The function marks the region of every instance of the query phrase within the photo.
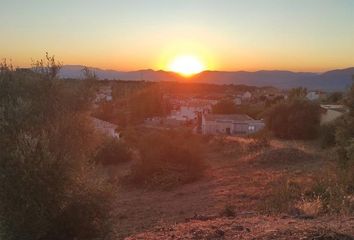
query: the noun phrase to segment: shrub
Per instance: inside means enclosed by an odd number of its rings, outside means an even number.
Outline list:
[[[295,213],[294,207],[296,203],[301,197],[302,192],[301,187],[298,183],[289,179],[283,178],[275,182],[271,192],[269,196],[263,204],[262,203],[261,210],[272,213]]]
[[[103,165],[115,165],[121,163],[130,161],[132,159],[132,155],[131,152],[128,147],[125,143],[117,139],[107,139],[97,153],[95,159],[96,163],[99,163]]]
[[[261,137],[252,138],[254,139],[249,143],[247,147],[248,151],[253,152],[255,152],[266,149],[270,147],[270,142],[269,138],[265,136],[261,136]]]
[[[236,113],[236,106],[234,102],[230,100],[222,100],[218,102],[218,103],[213,106],[212,111],[215,114],[232,114]]]
[[[132,181],[139,184],[145,183],[155,185],[171,186],[192,181],[201,176],[204,168],[204,163],[200,143],[200,139],[188,132],[181,132],[168,131],[166,132],[157,132],[149,134],[141,139],[138,148],[140,152],[141,159],[140,162],[133,166],[132,173]]]
[[[267,149],[259,154],[255,156],[254,161],[255,164],[264,167],[276,167],[274,168],[282,167],[295,166],[296,164],[300,164],[312,162],[317,160],[318,155],[317,157],[315,154],[305,152],[301,150],[294,148],[273,148],[275,149],[270,148],[272,149]]]
[[[223,209],[220,213],[221,216],[230,217],[235,217],[236,215],[235,206],[231,205],[227,204],[229,205],[225,205]]]
[[[279,104],[274,107],[268,112],[266,124],[269,130],[271,130],[275,135],[277,137],[288,139],[311,139],[317,136],[318,129],[320,125],[320,110],[319,105],[308,101],[302,100],[295,100],[293,101]]]
[[[0,64],[0,130],[1,134],[0,143],[0,238],[5,240],[20,239],[32,240],[67,239],[96,239],[107,233],[105,228],[108,212],[105,206],[111,200],[105,189],[106,184],[99,180],[98,176],[92,176],[94,169],[89,160],[96,143],[96,139],[87,120],[86,111],[90,96],[85,96],[88,92],[84,81],[77,85],[56,79],[57,67],[51,65],[55,64],[54,59],[47,56],[49,68],[45,69],[47,65],[41,61],[38,67],[39,73],[30,72],[24,73],[15,71]],[[76,95],[77,91],[83,94]]]
[[[348,171],[329,169],[328,173],[321,173],[313,179],[313,181],[307,185],[297,183],[288,179],[282,179],[279,181],[275,182],[270,195],[262,206],[262,210],[274,213],[289,213],[297,215],[304,215],[312,217],[315,217],[321,214],[352,214],[354,211],[354,190],[348,186],[353,185],[354,175],[347,175]]]
[[[320,127],[319,134],[319,138],[320,144],[322,148],[326,148],[335,146],[336,142],[335,139],[336,125],[334,124],[325,124]]]
[[[354,176],[347,176],[348,171],[339,170],[335,171],[331,170],[327,175],[317,177],[310,191],[306,194],[308,199],[315,199],[317,198],[321,200],[323,212],[332,214],[345,213],[354,213],[353,189],[350,189],[349,185],[353,185]]]

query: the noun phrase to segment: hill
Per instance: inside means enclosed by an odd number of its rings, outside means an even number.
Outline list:
[[[190,78],[189,80],[195,82],[217,84],[241,84],[260,87],[265,86],[271,86],[283,89],[287,89],[297,87],[305,87],[312,90],[337,91],[343,91],[350,85],[354,74],[354,67],[352,68],[334,70],[323,73],[302,72],[280,71],[276,70],[272,71],[264,71],[249,72],[243,71],[230,72],[222,71],[205,71]],[[91,68],[91,70],[95,72],[100,79],[117,80],[135,80],[158,81],[181,81],[185,80],[183,77],[175,73],[167,71],[155,71],[150,69],[144,70],[127,72],[111,70],[105,70],[97,68]],[[61,77],[68,78],[81,78],[83,66],[77,65],[64,65],[60,73]]]

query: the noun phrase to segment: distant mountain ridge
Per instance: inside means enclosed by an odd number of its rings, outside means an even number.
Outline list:
[[[260,87],[265,86],[272,86],[283,89],[287,89],[297,87],[305,87],[312,90],[335,91],[343,91],[351,85],[352,81],[352,75],[354,75],[354,67],[350,68],[340,69],[330,71],[323,73],[301,72],[282,71],[276,70],[263,70],[254,72],[240,71],[229,72],[227,71],[205,71],[193,76],[188,79],[188,81],[195,82],[217,84],[241,84]],[[90,68],[100,79],[117,80],[134,80],[157,81],[186,81],[185,78],[173,72],[159,70],[158,72],[150,69],[145,70],[124,72],[125,71],[105,70],[97,68]],[[60,72],[60,76],[64,78],[83,78],[82,71],[84,66],[78,65],[64,65]]]

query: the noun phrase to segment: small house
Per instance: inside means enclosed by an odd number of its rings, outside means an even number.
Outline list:
[[[203,115],[202,120],[202,133],[206,135],[209,134],[216,135],[214,134],[237,135],[245,135],[254,133],[264,128],[265,124],[262,120],[255,120],[247,115],[243,114],[232,114],[228,115],[214,114],[206,114],[208,115]]]

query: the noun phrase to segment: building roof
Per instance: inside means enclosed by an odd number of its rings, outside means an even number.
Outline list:
[[[105,129],[110,129],[114,130],[118,128],[118,126],[117,125],[100,119],[93,117],[91,117],[91,120],[94,125],[96,128]]]
[[[322,109],[328,110],[332,110],[340,112],[347,112],[347,108],[343,105],[320,105]]]
[[[222,114],[209,114],[205,115],[205,120],[208,121],[253,121],[255,120],[245,114],[226,114],[228,115]]]

